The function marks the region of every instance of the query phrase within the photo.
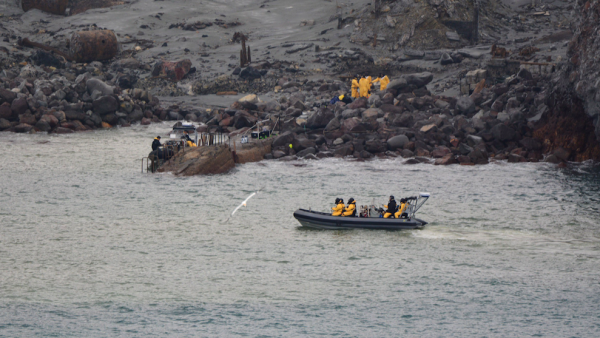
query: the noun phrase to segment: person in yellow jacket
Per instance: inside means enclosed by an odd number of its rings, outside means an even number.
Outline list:
[[[342,216],[349,217],[355,216],[356,214],[356,203],[354,199],[352,198],[350,198],[348,202],[348,206],[346,207]]]
[[[359,97],[359,83],[357,79],[356,78],[352,80],[351,87],[351,94],[352,98],[356,98],[355,99]]]
[[[339,216],[341,215],[343,211],[345,206],[343,200],[344,199],[336,198],[335,202],[336,206],[334,207],[332,207],[332,216]]]
[[[401,199],[401,203],[398,212],[395,213],[395,218],[400,218],[405,211],[408,205],[408,203],[406,199]]]
[[[361,78],[359,82],[359,96],[362,97],[369,97],[369,93],[370,85],[369,80],[366,79],[368,78]]]
[[[387,209],[383,217],[385,218],[389,218],[392,214],[396,213],[397,209],[397,204],[395,200],[394,196],[390,196],[388,204],[383,206]]]
[[[390,79],[386,76],[381,77],[379,82],[380,84],[380,91],[384,91],[387,87],[390,82]]]

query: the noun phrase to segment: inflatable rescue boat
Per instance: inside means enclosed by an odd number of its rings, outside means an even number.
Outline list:
[[[407,198],[408,205],[405,212],[401,218],[382,218],[383,209],[377,208],[373,205],[369,206],[361,206],[360,211],[357,215],[352,217],[332,216],[331,213],[327,213],[303,209],[299,209],[294,212],[294,217],[298,220],[302,227],[325,230],[362,229],[386,230],[421,229],[429,223],[415,217],[416,212],[420,209],[430,196],[430,193],[422,193],[417,197],[411,197]]]

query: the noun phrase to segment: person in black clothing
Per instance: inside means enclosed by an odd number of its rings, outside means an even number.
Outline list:
[[[189,133],[187,130],[183,132],[185,133],[184,134],[183,136],[185,141],[189,141],[192,142],[194,141],[190,138]]]
[[[390,196],[390,198],[388,204],[385,206],[387,209],[384,215],[384,218],[388,218],[397,212],[397,204],[394,198],[394,196]]]
[[[162,144],[160,142],[161,137],[159,136],[157,136],[154,140],[152,144],[152,150],[154,151],[158,149]]]

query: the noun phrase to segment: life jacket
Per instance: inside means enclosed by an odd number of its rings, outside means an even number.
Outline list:
[[[355,216],[356,214],[356,201],[353,201],[345,208],[343,216]],[[347,212],[351,212],[351,214],[346,215]]]

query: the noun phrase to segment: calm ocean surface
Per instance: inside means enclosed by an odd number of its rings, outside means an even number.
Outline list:
[[[562,170],[546,164],[509,164],[501,162],[476,167],[419,165],[402,165],[402,159],[356,162],[336,159],[308,162],[264,162],[241,165],[226,175],[180,178],[167,174],[140,174],[140,159],[148,154],[154,136],[167,136],[170,125],[157,125],[65,135],[22,135],[0,132],[0,337],[54,336],[59,337],[165,337],[216,336],[278,337],[285,336],[396,337],[599,337],[600,329],[600,167],[581,163]],[[354,197],[359,204],[384,203],[391,193],[399,198],[423,191],[433,194],[418,215],[431,224],[423,230],[394,232],[376,231],[314,231],[301,229],[291,213],[299,207],[328,210],[336,197]],[[227,222],[227,217],[249,194],[265,187]]]

